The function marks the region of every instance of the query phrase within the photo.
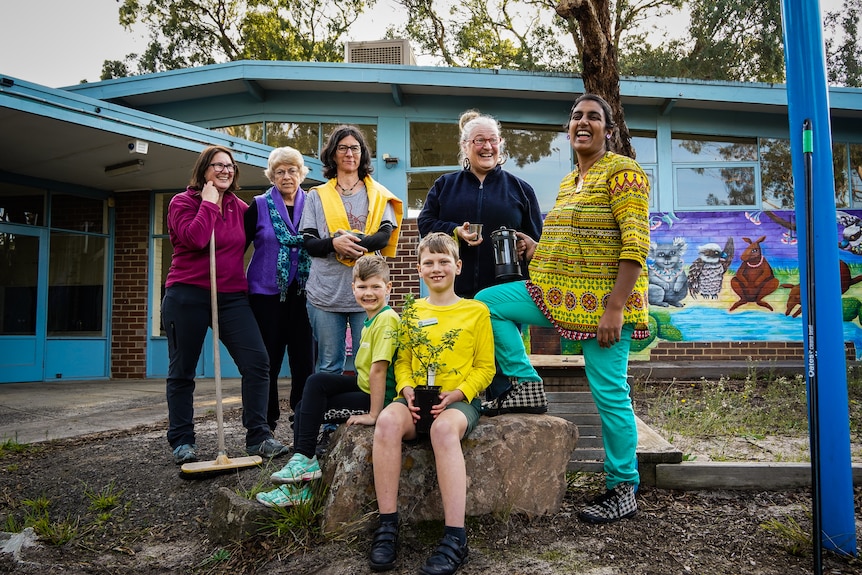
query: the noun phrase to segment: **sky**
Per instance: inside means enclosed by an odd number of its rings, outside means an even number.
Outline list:
[[[76,84],[84,80],[98,82],[104,60],[121,60],[129,52],[140,52],[146,44],[145,30],[125,31],[118,22],[119,0],[28,0],[3,2],[3,31],[0,35],[0,74],[52,87],[61,87]],[[391,0],[378,0],[374,8],[351,28],[351,40],[372,40],[381,39],[388,24],[403,22],[406,16],[403,9]],[[836,10],[841,6],[842,0],[820,0],[821,11]],[[419,57],[418,64],[425,64]]]

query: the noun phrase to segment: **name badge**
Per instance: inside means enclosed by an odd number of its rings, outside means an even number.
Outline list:
[[[417,323],[418,327],[423,328],[429,326],[436,325],[438,322],[437,318],[431,318],[427,319],[419,320],[418,321]]]

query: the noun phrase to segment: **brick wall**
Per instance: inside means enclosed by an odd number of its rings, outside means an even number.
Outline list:
[[[147,291],[149,208],[149,195],[144,193],[132,194],[116,194],[115,200],[116,236],[114,258],[114,278],[111,351],[111,378],[146,378],[146,351],[148,338],[147,323],[148,316]]]
[[[416,254],[419,238],[418,226],[415,219],[403,219],[402,228],[395,259],[390,260],[390,279],[394,285],[390,299],[390,305],[399,313],[403,305],[405,295],[411,293],[415,296],[419,296],[419,289],[420,281],[417,269],[418,260]]]
[[[802,342],[780,341],[718,342],[682,342],[660,341],[641,357],[649,361],[661,362],[722,361],[745,361],[804,362],[806,352]],[[531,353],[538,354],[556,355],[561,353],[561,344],[559,335],[551,328],[530,327]],[[855,346],[852,342],[845,342],[845,358],[848,363],[856,362]]]

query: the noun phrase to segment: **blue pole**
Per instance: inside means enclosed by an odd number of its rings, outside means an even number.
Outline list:
[[[816,543],[827,549],[856,557],[856,539],[849,430],[849,419],[838,254],[837,220],[832,162],[828,92],[819,0],[782,0],[782,10],[787,81],[787,91],[799,253],[801,296],[809,318],[814,318],[815,325],[804,329],[803,340],[809,344],[809,336],[816,331],[816,346],[806,358],[809,405],[817,410],[809,419],[809,430],[817,444],[812,446],[813,481],[815,508],[815,526],[820,525],[821,533],[813,534]],[[809,154],[811,198],[809,202],[805,192],[805,153]],[[812,128],[803,141],[803,124],[810,119]],[[816,279],[816,294],[810,287]],[[816,254],[809,265],[809,253]]]

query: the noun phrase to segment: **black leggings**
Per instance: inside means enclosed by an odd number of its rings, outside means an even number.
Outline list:
[[[331,409],[343,409],[368,411],[370,407],[370,395],[358,388],[356,376],[335,374],[322,372],[313,374],[307,379],[301,402],[297,405],[294,422],[294,448],[296,452],[310,458],[315,455],[318,436],[325,412]]]

